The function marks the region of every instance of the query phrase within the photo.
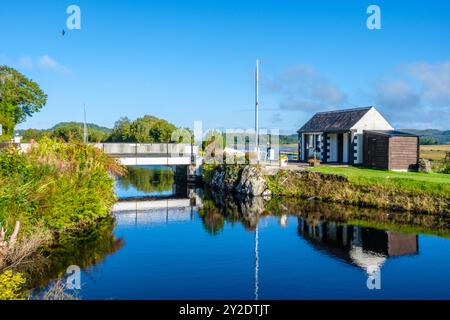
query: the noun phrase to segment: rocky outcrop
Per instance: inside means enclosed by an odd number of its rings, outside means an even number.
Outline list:
[[[430,173],[432,172],[431,163],[429,160],[421,158],[420,160],[419,158],[419,172]]]
[[[211,180],[210,185],[211,189],[240,194],[240,195],[253,197],[258,196],[262,196],[267,197],[271,195],[268,185],[260,168],[255,166],[246,166],[242,167],[234,166],[221,166],[216,168]]]
[[[234,192],[237,184],[239,183],[240,175],[241,170],[237,167],[225,166],[218,166],[215,170],[210,183],[210,187],[215,190],[230,192]]]
[[[249,196],[270,196],[270,191],[268,188],[267,183],[259,167],[251,166],[246,166],[243,170],[241,174],[240,182],[236,187],[236,191],[237,193]]]

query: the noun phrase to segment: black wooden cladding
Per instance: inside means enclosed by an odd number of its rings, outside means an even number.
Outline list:
[[[417,170],[419,154],[419,140],[417,136],[407,135],[401,134],[397,135],[391,134],[385,134],[381,132],[375,132],[368,131],[364,132],[363,145],[363,163],[365,166],[391,170]]]

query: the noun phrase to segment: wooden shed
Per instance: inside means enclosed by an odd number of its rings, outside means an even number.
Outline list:
[[[419,137],[411,134],[398,131],[375,131],[364,131],[363,144],[363,162],[364,166],[391,170],[406,171],[417,171],[419,158]]]

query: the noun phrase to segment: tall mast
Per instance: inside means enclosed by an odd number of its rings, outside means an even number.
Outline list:
[[[256,140],[256,144],[257,162],[259,163],[260,158],[259,149],[259,60],[256,60],[255,84],[255,126]]]
[[[255,300],[259,300],[259,232],[258,228],[259,220],[259,215],[258,217],[258,221],[256,225],[254,243],[254,250],[255,258],[254,265],[255,269],[254,280],[254,296]]]
[[[88,132],[86,118],[86,106],[84,103],[84,125],[83,140],[85,144],[88,142]]]

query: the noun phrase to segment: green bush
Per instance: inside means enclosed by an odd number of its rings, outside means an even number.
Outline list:
[[[441,173],[448,174],[450,174],[450,163],[448,163],[441,169]]]
[[[65,144],[45,138],[37,144],[33,145],[27,154],[15,149],[7,149],[0,152],[0,223],[12,225],[19,219],[22,223],[23,229],[28,230],[32,225],[42,221],[47,228],[57,234],[64,231],[77,231],[95,223],[97,220],[108,216],[115,200],[114,189],[114,180],[109,172],[123,173],[123,168],[101,151],[91,146],[79,143]]]
[[[26,299],[27,295],[24,289],[24,286],[26,281],[21,273],[13,273],[10,269],[0,274],[0,300],[21,300]]]

